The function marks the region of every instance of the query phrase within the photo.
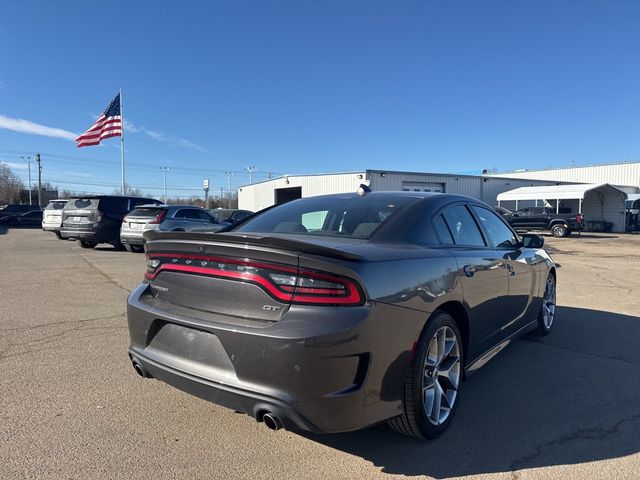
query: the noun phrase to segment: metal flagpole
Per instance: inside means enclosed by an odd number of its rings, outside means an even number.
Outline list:
[[[123,196],[126,194],[125,187],[125,175],[124,152],[124,122],[123,101],[122,90],[120,87],[119,92],[120,107],[121,125],[121,193]]]

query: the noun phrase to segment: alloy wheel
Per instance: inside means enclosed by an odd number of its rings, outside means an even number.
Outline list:
[[[431,338],[425,358],[422,388],[425,415],[433,425],[440,425],[446,421],[452,410],[456,400],[461,377],[460,347],[458,339],[453,329],[447,326],[442,326],[436,331],[435,335]]]
[[[543,324],[546,329],[550,329],[553,323],[555,315],[556,299],[556,294],[555,281],[553,276],[549,275],[546,283],[544,295],[543,300]]]

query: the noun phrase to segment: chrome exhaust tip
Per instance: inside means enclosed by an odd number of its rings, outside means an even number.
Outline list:
[[[132,361],[132,365],[135,371],[140,377],[145,378],[151,378],[151,376],[142,365],[135,361]]]
[[[270,413],[265,413],[262,418],[262,420],[269,429],[275,431],[280,429],[283,427],[282,423],[278,417]]]

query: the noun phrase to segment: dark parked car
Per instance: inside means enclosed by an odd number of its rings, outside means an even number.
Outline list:
[[[20,213],[12,215],[6,215],[0,218],[0,223],[5,224],[12,226],[40,226],[42,222],[43,215],[41,210],[32,210],[26,213]]]
[[[525,208],[512,212],[502,207],[494,207],[512,227],[517,230],[550,230],[551,234],[556,237],[567,237],[574,231],[581,231],[585,224],[583,215],[574,213],[556,213],[555,209],[546,207],[537,207]]]
[[[101,243],[110,243],[118,249],[123,248],[120,239],[120,230],[123,219],[127,213],[138,205],[149,204],[160,204],[159,200],[138,197],[120,196],[88,196],[69,199],[62,211],[62,225],[60,232],[61,238],[77,240],[80,246],[84,248],[92,248]]]
[[[216,209],[209,210],[211,214],[215,217],[218,222],[227,222],[230,224],[234,224],[246,218],[254,213],[254,212],[248,210],[232,209],[225,209],[220,208]]]
[[[14,216],[36,210],[41,210],[38,206],[34,205],[16,204],[7,204],[4,208],[0,209],[0,218],[7,216]]]
[[[215,234],[147,232],[147,278],[128,298],[129,354],[137,374],[154,378],[208,400],[248,414],[272,428],[302,429],[317,432],[349,431],[386,421],[398,432],[420,438],[434,438],[450,425],[466,375],[484,364],[519,335],[534,329],[543,335],[551,332],[555,311],[555,267],[538,234],[519,237],[489,206],[468,197],[420,192],[375,192],[302,198],[264,211],[230,231]]]

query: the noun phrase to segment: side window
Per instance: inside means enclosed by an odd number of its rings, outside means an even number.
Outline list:
[[[209,222],[215,222],[215,220],[213,216],[207,212],[203,210],[201,212],[200,210],[200,215],[201,219],[206,221]]]
[[[198,210],[194,209],[186,209],[185,212],[185,218],[190,219],[200,219],[200,213]]]
[[[504,223],[499,217],[490,210],[486,208],[477,206],[472,206],[472,208],[478,217],[493,244],[497,248],[510,248],[516,246],[518,242],[517,239],[511,230]]]
[[[445,221],[442,215],[438,215],[438,216],[434,223],[435,230],[438,238],[441,244],[450,245],[454,244],[453,238]]]
[[[210,221],[210,216],[203,210],[194,210],[194,211],[197,216],[196,218],[200,220],[206,221]]]
[[[189,209],[180,209],[174,214],[174,218],[189,218],[188,215],[188,213]]]
[[[448,226],[456,245],[479,247],[484,247],[485,245],[482,235],[475,221],[465,206],[461,205],[457,205],[446,209],[442,214]]]

